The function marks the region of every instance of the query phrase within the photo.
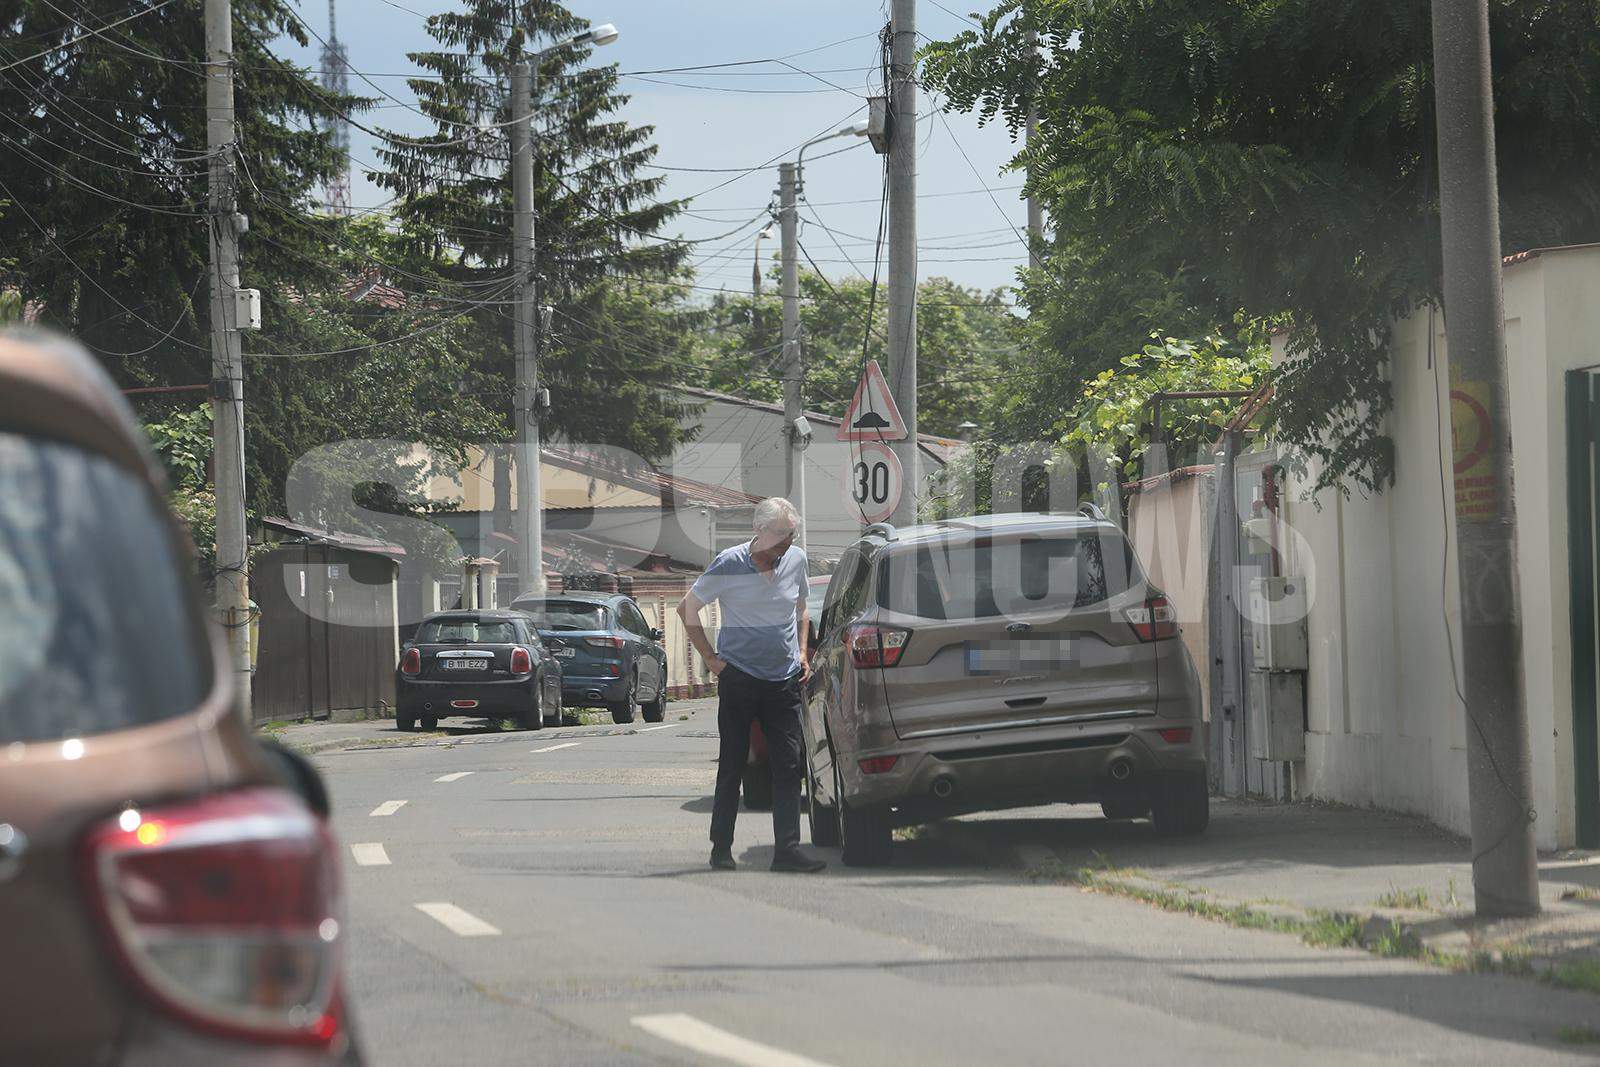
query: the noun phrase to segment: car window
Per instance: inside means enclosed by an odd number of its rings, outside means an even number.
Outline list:
[[[1141,580],[1131,550],[1121,535],[1089,532],[945,541],[919,544],[892,554],[880,570],[877,603],[896,612],[937,620],[984,618],[1091,606],[1121,593]]]
[[[865,607],[867,585],[871,567],[859,551],[852,551],[842,561],[829,585],[825,610],[825,625],[820,632],[825,633],[855,617]]]
[[[647,638],[650,628],[636,604],[629,602],[622,602],[618,612],[620,620],[624,628],[639,636]]]
[[[425,621],[419,628],[416,641],[423,644],[444,643],[512,644],[519,640],[517,626],[510,620],[438,619]]]
[[[515,608],[531,617],[540,630],[609,630],[606,606],[582,601],[548,599],[543,601],[518,601]]]
[[[191,711],[203,700],[212,683],[208,644],[187,590],[189,562],[181,557],[161,506],[144,482],[106,459],[70,446],[0,432],[0,742],[39,742],[99,734],[157,721]]]

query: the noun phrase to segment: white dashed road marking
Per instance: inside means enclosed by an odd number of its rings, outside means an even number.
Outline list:
[[[379,817],[392,815],[408,802],[402,799],[385,801],[370,812],[369,815],[373,817]]]
[[[472,771],[463,771],[444,775],[437,778],[434,781],[439,783],[452,782],[465,777],[473,773]]]
[[[662,1039],[703,1054],[748,1067],[828,1067],[819,1061],[752,1041],[710,1025],[687,1014],[663,1014],[636,1017],[631,1020],[632,1024]]]
[[[566,742],[568,743],[557,744],[531,750],[533,754],[551,752],[578,746],[581,742]]]
[[[447,902],[426,902],[414,904],[416,908],[442,924],[452,932],[462,937],[495,936],[501,933],[499,929],[456,906]]]
[[[382,843],[357,843],[351,845],[352,854],[356,863],[361,866],[391,865],[391,862]]]
[[[676,722],[646,727],[641,728],[639,732],[646,732],[671,728],[683,725],[684,724]]]

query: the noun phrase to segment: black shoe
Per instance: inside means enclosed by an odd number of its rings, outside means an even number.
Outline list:
[[[714,848],[710,857],[709,864],[712,869],[734,871],[737,865],[731,853],[731,849],[722,849]]]
[[[792,850],[778,852],[774,856],[770,869],[775,872],[798,873],[818,873],[828,866],[825,860],[811,856],[797,848]]]

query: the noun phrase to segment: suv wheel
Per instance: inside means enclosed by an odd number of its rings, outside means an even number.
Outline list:
[[[637,674],[631,674],[622,701],[608,704],[614,724],[627,724],[635,721],[637,702],[637,687],[638,683]]]
[[[665,672],[663,671],[658,685],[658,689],[653,700],[640,706],[644,721],[652,723],[659,723],[664,720],[667,702],[667,684]]]
[[[887,817],[887,811],[879,808],[854,808],[845,800],[842,781],[836,757],[834,764],[834,782],[838,805],[838,820],[843,863],[848,866],[881,866],[889,863],[892,846],[892,830]]]
[[[1209,793],[1206,779],[1201,775],[1180,775],[1158,782],[1151,795],[1151,810],[1152,820],[1158,833],[1171,836],[1201,834],[1209,823]]]
[[[1104,817],[1109,820],[1130,820],[1144,817],[1150,813],[1150,807],[1146,802],[1125,799],[1101,801],[1101,806]]]
[[[808,821],[813,845],[819,847],[836,847],[839,843],[839,819],[837,807],[823,805],[817,798],[814,773],[810,770],[808,757],[807,794]]]

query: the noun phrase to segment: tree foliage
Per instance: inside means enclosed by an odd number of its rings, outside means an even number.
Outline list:
[[[974,29],[927,48],[925,78],[954,107],[1019,128],[1031,103],[1038,108],[1042,136],[1016,159],[1049,212],[1055,235],[1042,268],[1027,274],[1021,297],[1031,309],[1030,338],[1044,355],[1039,373],[1000,408],[1032,429],[1051,420],[1027,391],[1091,377],[1151,330],[1195,337],[1242,309],[1250,316],[1284,316],[1290,328],[1289,360],[1279,373],[1275,431],[1322,461],[1322,482],[1381,487],[1393,473],[1392,448],[1382,429],[1391,402],[1384,368],[1394,319],[1439,296],[1437,173],[1434,143],[1430,4],[1423,0],[1003,0]],[[1600,26],[1594,1],[1496,0],[1491,10],[1503,246],[1509,250],[1600,239]],[[1040,54],[1026,47],[1029,28],[1039,34]]]

